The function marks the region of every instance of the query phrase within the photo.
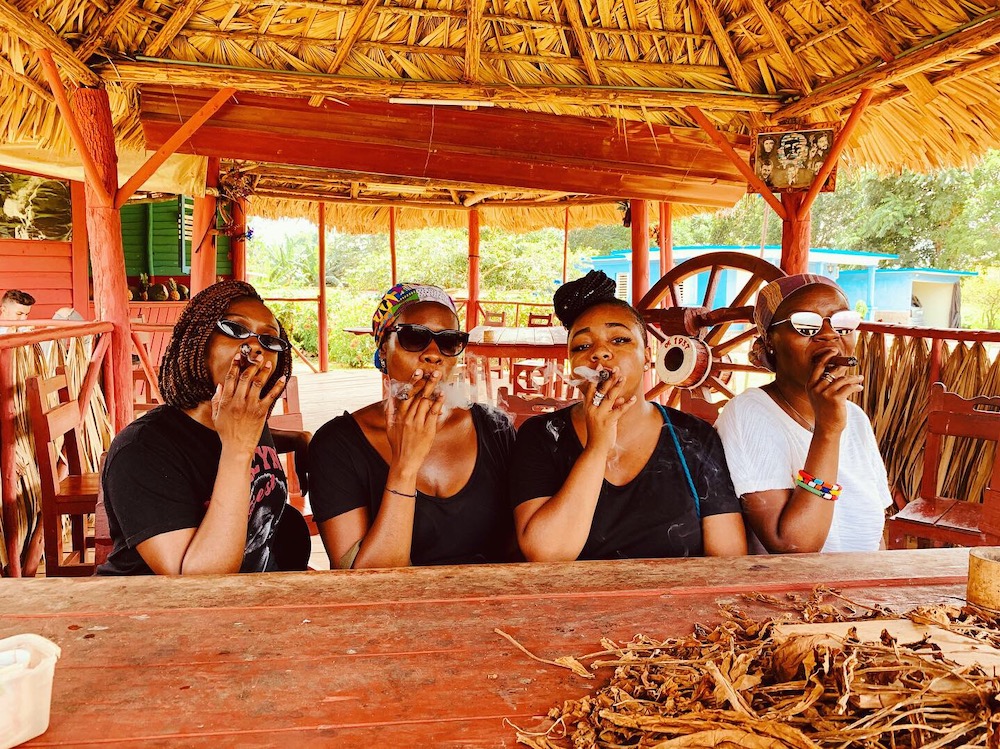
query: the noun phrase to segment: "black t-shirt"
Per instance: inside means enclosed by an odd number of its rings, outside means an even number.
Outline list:
[[[417,492],[411,547],[411,562],[415,565],[459,564],[506,561],[513,547],[513,519],[506,493],[507,467],[514,440],[514,431],[508,417],[475,403],[470,410],[476,434],[477,457],[467,484],[450,498],[440,498]],[[327,423],[317,431],[310,443],[310,502],[316,522],[320,523],[356,508],[367,507],[372,523],[380,507],[390,467],[368,440],[353,417],[346,413]]]
[[[675,444],[665,420],[657,445],[648,462],[633,480],[622,486],[616,486],[604,479],[588,538],[578,559],[653,558],[698,556],[703,554],[701,524]],[[583,449],[572,423],[569,408],[531,418],[520,428],[511,464],[511,500],[514,505],[533,499],[552,496],[559,491]],[[740,512],[720,440],[714,429],[701,419],[667,408],[699,498],[701,516]]]
[[[161,406],[133,422],[116,436],[109,451],[102,476],[102,486],[114,550],[96,572],[101,575],[136,575],[153,573],[135,547],[142,542],[161,534],[187,528],[197,528],[204,518],[213,490],[222,450],[219,435],[175,407]],[[241,572],[262,572],[276,570],[273,551],[274,533],[287,499],[287,481],[266,424],[251,464],[251,482],[248,503],[249,522]]]

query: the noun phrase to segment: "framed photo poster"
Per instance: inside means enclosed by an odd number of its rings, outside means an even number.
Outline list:
[[[808,191],[829,154],[840,126],[836,123],[818,123],[791,130],[786,126],[770,126],[755,132],[752,139],[751,167],[756,175],[775,192]],[[833,191],[835,187],[836,164],[823,186],[821,191]]]
[[[62,180],[7,171],[0,171],[0,238],[68,241],[72,240],[72,211],[69,184]]]

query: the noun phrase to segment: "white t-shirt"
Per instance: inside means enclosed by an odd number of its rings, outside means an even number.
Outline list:
[[[724,407],[716,424],[722,440],[735,491],[738,496],[769,490],[794,488],[796,475],[804,466],[812,434],[789,415],[763,390],[753,387],[740,394]],[[884,511],[892,502],[885,468],[868,416],[855,403],[847,402],[847,424],[841,436],[839,468],[836,480],[844,489],[835,504],[831,526],[822,552],[878,550],[881,544],[885,517]]]

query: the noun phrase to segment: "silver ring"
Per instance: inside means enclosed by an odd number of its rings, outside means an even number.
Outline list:
[[[836,378],[831,374],[829,372],[822,374],[821,378],[831,383],[835,382]]]
[[[603,392],[597,391],[594,395],[591,402],[593,406],[600,406],[606,396]]]

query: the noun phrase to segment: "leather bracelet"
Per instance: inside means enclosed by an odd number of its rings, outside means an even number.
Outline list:
[[[392,494],[404,497],[415,499],[417,495],[414,493],[412,494],[400,492],[390,488],[386,487],[385,491]]]

